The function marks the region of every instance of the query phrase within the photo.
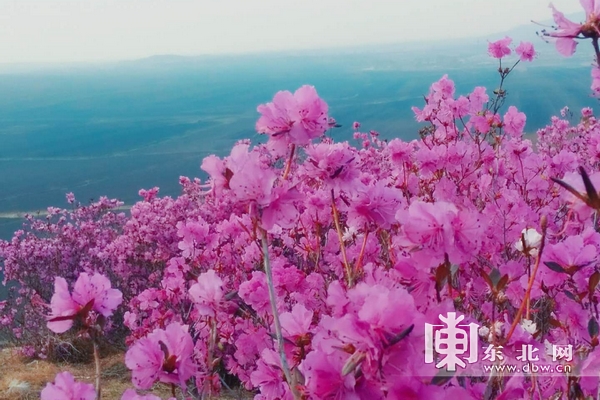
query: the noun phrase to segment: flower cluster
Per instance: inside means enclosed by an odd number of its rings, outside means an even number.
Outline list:
[[[419,140],[381,140],[377,132],[363,132],[358,121],[351,125],[359,145],[334,142],[326,133],[333,125],[327,106],[312,86],[303,86],[294,93],[278,92],[270,103],[259,106],[258,132],[270,135],[266,145],[238,142],[227,157],[208,156],[200,166],[209,176],[207,183],[181,177],[182,193],[178,198],[159,197],[156,189],[139,192],[144,199],[132,207],[129,217],[115,212],[115,203],[50,212],[58,221],[30,219],[31,232],[20,231],[0,249],[7,278],[17,280],[33,305],[50,302],[49,328],[62,333],[77,319],[86,326],[90,314],[123,319],[130,332],[125,360],[136,389],[146,390],[161,382],[186,397],[204,398],[223,390],[224,375],[233,376],[259,399],[517,399],[595,398],[600,368],[598,294],[600,279],[600,193],[600,124],[591,109],[583,109],[578,122],[555,116],[535,137],[526,133],[527,116],[512,105],[501,113],[507,97],[503,85],[517,63],[535,58],[533,45],[523,42],[514,50],[519,58],[511,68],[499,68],[501,86],[489,93],[483,86],[458,96],[453,81],[446,75],[432,85],[422,108],[413,108],[417,120],[423,123]],[[571,370],[551,375],[498,372],[485,375],[471,365],[445,376],[435,364],[426,362],[427,325],[440,324],[444,315],[458,315],[478,331],[474,340],[480,348],[499,347],[508,358],[519,354],[525,345],[545,360],[551,356],[550,343],[572,347]],[[586,23],[572,24],[554,9],[559,31],[551,34],[560,49],[574,49],[573,40],[579,36],[596,38],[597,5],[585,0]],[[93,389],[62,374],[45,389],[83,398]],[[489,44],[489,54],[501,62],[512,54],[510,37]],[[41,268],[39,282],[55,281],[55,295],[28,280],[28,261]],[[15,327],[18,305],[11,301],[2,306],[2,323]],[[128,389],[122,399],[155,399]],[[121,299],[102,272],[123,292],[124,310],[117,309]],[[67,282],[78,278],[70,294]]]

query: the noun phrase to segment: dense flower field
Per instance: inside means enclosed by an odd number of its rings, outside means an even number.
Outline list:
[[[271,102],[258,106],[257,132],[269,136],[266,145],[238,142],[227,157],[207,156],[200,166],[211,178],[206,182],[181,177],[182,194],[178,198],[160,197],[157,188],[139,191],[143,200],[132,206],[129,215],[119,211],[120,202],[104,199],[85,207],[68,194],[71,209],[49,208],[46,218],[31,218],[10,242],[0,243],[1,266],[7,281],[15,282],[8,300],[0,303],[0,323],[31,357],[57,357],[71,337],[80,336],[93,343],[96,357],[98,342],[127,340],[125,363],[132,372],[132,387],[122,399],[159,399],[142,393],[158,382],[172,386],[173,399],[209,398],[233,381],[256,393],[256,399],[586,399],[598,397],[600,370],[598,295],[600,236],[600,123],[589,108],[575,117],[567,108],[530,139],[524,137],[526,115],[507,103],[506,80],[518,63],[535,61],[533,44],[504,39],[489,44],[489,55],[499,60],[499,86],[490,92],[482,86],[460,96],[447,76],[432,84],[423,106],[413,110],[422,127],[419,141],[385,140],[353,123],[357,145],[331,140],[326,133],[338,126],[312,85],[277,93]],[[585,23],[572,23],[553,7],[556,30],[542,33],[565,56],[574,52],[579,39],[589,39],[599,60],[600,1],[580,0],[587,14]],[[42,391],[42,400],[100,398],[101,384],[77,382],[65,371]],[[592,68],[592,92],[600,92],[598,58]]]

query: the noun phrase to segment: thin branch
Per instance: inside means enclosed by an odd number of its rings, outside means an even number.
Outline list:
[[[538,252],[534,269],[529,280],[528,286],[523,300],[519,309],[516,315],[509,331],[505,339],[504,338],[504,343],[508,343],[509,340],[514,332],[517,324],[518,324],[528,302],[538,269],[539,269],[541,259],[545,244],[546,239],[547,227],[547,218],[544,216],[542,216],[541,225],[542,232],[542,236],[540,246]]]
[[[293,157],[294,159],[296,145],[294,144],[292,144],[291,148],[291,152],[288,160],[286,166],[282,179],[285,180],[286,180],[290,172],[293,161]]]
[[[346,271],[348,288],[353,286],[353,273],[347,258],[343,236],[341,229],[339,218],[339,213],[335,204],[335,200],[333,188],[331,192],[332,202],[332,208],[333,218],[337,233],[340,244],[340,247],[344,265]]]
[[[284,340],[280,323],[274,286],[273,279],[268,250],[268,245],[267,232],[261,229],[262,231],[262,247],[264,262],[264,268],[266,276],[270,301],[272,310],[277,344],[281,363],[281,366],[287,382],[295,399],[300,400],[300,395],[297,390],[295,380],[291,374],[284,348]]]
[[[95,337],[93,337],[93,350],[95,365],[95,382],[96,396],[96,400],[101,400],[101,376],[100,361],[98,345],[97,341]]]

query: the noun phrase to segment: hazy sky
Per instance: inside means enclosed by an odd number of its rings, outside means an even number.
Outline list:
[[[532,19],[542,21],[552,17],[547,0],[257,0],[0,0],[0,63],[29,62],[62,62],[131,59],[160,54],[193,55],[211,53],[229,53],[306,48],[318,48],[359,44],[400,42],[487,35],[527,23]],[[567,13],[578,12],[580,8],[578,0],[553,0],[556,6]]]

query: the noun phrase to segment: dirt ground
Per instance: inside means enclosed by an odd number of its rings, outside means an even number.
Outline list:
[[[77,380],[88,382],[93,384],[95,376],[94,364],[56,364],[40,360],[31,361],[23,358],[11,349],[0,349],[0,400],[31,400],[40,398],[40,393],[47,383],[53,381],[56,374],[63,371],[70,371]],[[127,389],[132,387],[129,370],[125,367],[123,354],[115,354],[101,359],[102,400],[120,400],[122,393]],[[157,385],[151,392],[164,399],[168,399],[171,394],[170,388],[163,385]],[[229,396],[225,396],[220,399],[244,399],[253,398],[243,393],[230,393]]]

